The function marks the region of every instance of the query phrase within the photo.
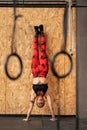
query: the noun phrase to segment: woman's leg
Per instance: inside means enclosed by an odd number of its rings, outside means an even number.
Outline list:
[[[34,48],[32,60],[31,67],[32,73],[34,77],[38,77],[38,73],[39,69],[38,70],[39,61],[39,57],[38,44],[38,27],[37,26],[33,27],[35,28],[36,35],[35,33],[33,48]]]
[[[41,45],[40,52],[40,71],[39,76],[42,77],[46,77],[48,72],[48,59],[46,53],[46,39],[43,32],[43,25],[42,27],[40,41],[40,47]]]

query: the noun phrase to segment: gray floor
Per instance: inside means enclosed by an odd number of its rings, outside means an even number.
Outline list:
[[[22,120],[25,117],[5,117],[1,116],[0,119],[0,130],[77,130],[76,125],[76,121],[75,117],[61,117],[60,120],[58,120],[54,122],[53,122],[49,120],[51,118],[49,117],[31,117],[31,121],[27,122],[26,122]],[[87,130],[87,121],[85,118],[84,120],[80,120],[79,123],[79,130]]]

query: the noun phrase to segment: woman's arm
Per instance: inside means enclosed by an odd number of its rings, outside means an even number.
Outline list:
[[[56,120],[53,109],[51,99],[49,95],[47,95],[47,102],[52,116],[53,117],[49,120],[54,121]]]
[[[27,117],[24,119],[22,120],[26,121],[30,120],[30,116],[33,109],[34,104],[35,100],[35,95],[33,91],[32,91],[31,95],[29,108],[27,113]]]
[[[30,100],[30,105],[27,113],[27,117],[24,119],[22,120],[26,121],[30,120],[30,116],[34,105],[34,101],[32,100]]]

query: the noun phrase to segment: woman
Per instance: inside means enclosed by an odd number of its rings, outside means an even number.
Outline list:
[[[23,120],[27,121],[30,120],[30,115],[32,111],[34,104],[34,103],[36,99],[36,103],[39,108],[42,108],[44,106],[45,102],[46,99],[51,113],[52,117],[50,120],[54,121],[56,120],[53,110],[51,102],[51,98],[50,97],[47,93],[48,86],[46,78],[48,71],[48,59],[46,53],[46,41],[43,31],[43,25],[38,26],[40,27],[36,26],[34,27],[35,31],[34,43],[33,48],[34,46],[34,50],[33,54],[31,67],[33,76],[34,77],[33,80],[32,90],[31,94],[30,105],[27,115],[27,117]],[[40,52],[39,50],[38,45],[39,41],[38,43],[38,37],[40,34]]]

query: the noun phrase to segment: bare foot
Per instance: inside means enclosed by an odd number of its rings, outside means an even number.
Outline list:
[[[58,119],[54,118],[49,119],[52,121],[56,121]]]

